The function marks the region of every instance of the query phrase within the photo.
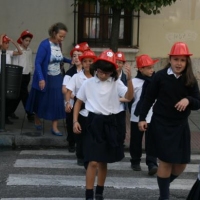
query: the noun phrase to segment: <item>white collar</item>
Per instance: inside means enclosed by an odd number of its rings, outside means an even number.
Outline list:
[[[182,75],[178,75],[174,73],[171,67],[169,67],[167,71],[168,76],[169,75],[174,75],[177,79]]]

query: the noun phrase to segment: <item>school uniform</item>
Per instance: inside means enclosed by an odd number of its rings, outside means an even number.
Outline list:
[[[100,81],[97,76],[95,76],[85,81],[79,90],[76,97],[85,103],[85,107],[89,112],[86,127],[86,147],[84,161],[86,162],[93,161],[110,163],[115,162],[122,160],[124,156],[123,139],[124,134],[119,125],[117,115],[119,114],[120,110],[120,104],[119,97],[124,97],[126,92],[127,92],[127,88],[119,79],[115,81],[112,77],[109,78],[105,81]]]
[[[141,160],[142,152],[142,140],[144,133],[145,132],[140,131],[138,127],[139,116],[135,113],[137,107],[140,100],[145,80],[143,79],[137,78],[133,78],[132,81],[134,89],[134,101],[131,108],[131,114],[130,118],[131,124],[131,129],[130,146],[129,151],[131,156],[131,160],[130,160],[132,165],[136,165],[140,164]],[[156,166],[157,166],[157,158],[149,155],[148,156],[148,152],[146,152],[146,164],[151,170],[151,167]],[[152,107],[151,107],[145,119],[148,124],[150,123],[152,114]],[[146,138],[149,130],[148,129],[145,133],[145,138]],[[146,139],[145,140],[145,148],[146,146]]]
[[[80,124],[82,129],[81,134],[75,134],[76,148],[76,153],[77,159],[79,159],[83,160],[84,158],[84,151],[85,127],[86,121],[88,116],[88,112],[83,105],[79,113],[79,115],[78,120]],[[74,75],[70,80],[66,86],[66,88],[73,92],[74,95],[76,96],[80,88],[84,82],[85,81],[89,79],[85,76],[84,71],[80,71],[79,73],[75,74]],[[73,112],[73,108],[72,111],[70,112]]]
[[[20,94],[18,99],[16,99],[14,107],[14,111],[16,110],[18,106],[21,99],[24,107],[25,108],[27,100],[29,96],[29,94],[28,87],[30,82],[32,69],[33,68],[32,61],[32,51],[29,47],[26,49],[25,49],[20,46],[19,48],[21,49],[22,53],[22,55],[17,56],[13,57],[13,64],[15,65],[22,66],[23,68],[22,76],[22,80],[20,90]],[[32,114],[32,113],[27,112],[28,118],[30,118]]]
[[[66,113],[66,117],[67,131],[68,135],[67,133],[67,140],[69,144],[69,146],[73,148],[75,145],[75,140],[73,130],[73,111],[69,112],[71,113]],[[72,77],[77,73],[78,73],[78,69],[77,71],[76,65],[73,65],[70,69],[66,71],[64,78],[63,85],[64,85],[68,86],[67,85]],[[72,100],[70,100],[70,104],[71,102],[73,106],[74,101]]]
[[[147,138],[147,146],[149,154],[156,157],[165,162],[172,163],[181,164],[185,164],[190,162],[190,155],[191,151],[190,144],[190,130],[188,122],[188,117],[190,114],[191,110],[196,110],[200,108],[200,95],[198,85],[196,82],[193,86],[185,86],[184,75],[177,77],[170,68],[165,68],[165,69],[158,71],[155,75],[152,82],[149,86],[146,94],[144,100],[143,105],[140,112],[139,121],[144,121],[151,106],[153,105],[153,116],[149,128],[150,134]],[[189,104],[184,111],[179,111],[175,108],[175,104],[184,98],[186,98],[189,100]]]

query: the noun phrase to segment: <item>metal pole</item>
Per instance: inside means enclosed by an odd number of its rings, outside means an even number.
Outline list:
[[[1,92],[0,97],[1,103],[0,107],[1,105],[0,115],[1,113],[0,120],[1,118],[0,123],[0,132],[4,132],[5,130],[5,107],[6,91],[6,79],[5,81],[6,73],[6,50],[2,50],[1,59]]]

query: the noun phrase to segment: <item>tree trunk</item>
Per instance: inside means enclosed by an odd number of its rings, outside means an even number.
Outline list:
[[[119,32],[120,23],[121,9],[113,8],[112,9],[113,13],[112,20],[112,24],[111,33],[110,48],[114,51],[112,52],[117,52],[118,48],[118,44]]]

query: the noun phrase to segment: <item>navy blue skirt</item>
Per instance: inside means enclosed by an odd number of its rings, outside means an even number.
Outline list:
[[[84,153],[84,161],[87,162],[93,161],[109,163],[120,161],[124,158],[124,149],[123,145],[124,137],[124,130],[122,130],[119,122],[120,118],[116,116],[119,114],[104,116],[106,115],[101,115],[95,114],[90,112],[88,117],[87,120],[85,135]]]
[[[146,139],[147,140],[146,147],[147,154],[156,157],[165,162],[177,164],[185,164],[190,162],[191,147],[190,144],[190,132],[189,125],[187,119],[182,123],[178,125],[170,125],[163,124],[160,120],[153,116],[150,124]]]
[[[53,120],[64,119],[66,116],[64,104],[64,98],[62,92],[62,88],[63,76],[60,74],[56,76],[47,76],[47,80],[46,91],[44,92],[38,90],[34,88],[31,88],[31,89],[28,100],[27,99],[26,109],[27,111],[32,113],[33,112],[37,114],[39,118],[42,118],[48,120]]]

